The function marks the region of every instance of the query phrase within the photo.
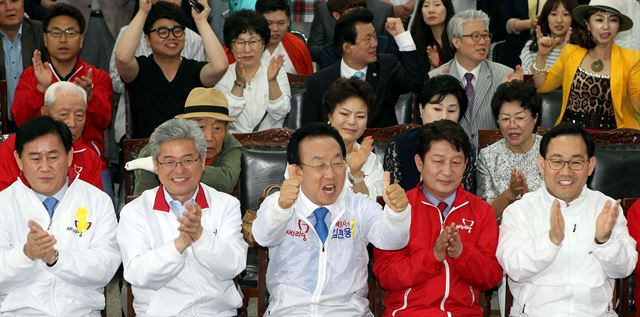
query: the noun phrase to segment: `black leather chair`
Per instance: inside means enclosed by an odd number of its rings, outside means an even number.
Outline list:
[[[296,130],[301,127],[302,123],[302,113],[301,108],[303,104],[303,97],[306,87],[308,76],[296,75],[287,73],[291,91],[291,98],[290,102],[291,106],[291,109],[285,120],[284,127],[291,129]]]
[[[399,124],[405,124],[412,123],[412,114],[415,100],[414,93],[410,92],[405,94],[400,95],[396,104],[395,109],[397,120]]]
[[[592,134],[593,139],[596,144],[596,156],[597,160],[596,167],[588,183],[589,188],[600,191],[609,196],[616,199],[622,199],[628,197],[640,197],[640,186],[638,186],[638,179],[640,179],[640,160],[640,130],[626,129],[616,129],[611,131]]]
[[[363,136],[372,136],[374,140],[374,152],[376,153],[377,157],[380,162],[384,162],[384,155],[387,147],[395,135],[408,131],[421,126],[414,124],[402,124],[394,126],[383,128],[369,128],[365,130]]]
[[[541,127],[550,128],[554,126],[557,119],[560,114],[561,109],[562,105],[562,89],[558,89],[541,95],[543,100],[541,116]]]

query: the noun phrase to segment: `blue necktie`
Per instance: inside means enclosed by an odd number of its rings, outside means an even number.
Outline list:
[[[47,197],[43,202],[44,205],[50,217],[50,219],[52,218],[54,211],[55,208],[58,203],[58,201],[56,198],[52,197]]]
[[[318,235],[323,243],[325,242],[328,235],[328,229],[326,224],[324,220],[328,212],[329,212],[327,208],[323,207],[319,207],[321,208],[317,208],[314,212],[314,215],[316,219],[316,223],[314,227]]]
[[[356,71],[353,76],[353,77],[357,78],[361,80],[364,80],[365,78],[365,73],[361,71]]]

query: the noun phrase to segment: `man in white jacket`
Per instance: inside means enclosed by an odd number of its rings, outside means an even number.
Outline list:
[[[99,189],[79,179],[78,174],[70,175],[68,169],[73,162],[72,133],[64,123],[43,116],[28,121],[21,125],[16,134],[14,156],[22,173],[21,177],[0,193],[0,280],[0,316],[100,316],[100,312],[105,306],[103,289],[114,275],[121,261],[115,237],[117,223],[113,206],[109,197]],[[3,160],[13,159],[4,156]]]
[[[291,137],[287,150],[290,177],[282,184],[280,192],[268,196],[259,208],[252,230],[255,240],[261,245],[269,248],[270,260],[267,273],[267,286],[271,296],[267,314],[271,316],[372,316],[367,298],[368,257],[367,246],[370,242],[379,249],[394,250],[404,247],[408,242],[411,217],[410,206],[404,190],[397,184],[389,184],[389,174],[385,175],[383,198],[387,205],[383,208],[364,194],[356,194],[344,186],[346,169],[345,146],[338,131],[324,123],[311,123],[296,131]]]
[[[132,285],[134,298],[133,306],[138,316],[235,316],[238,308],[242,306],[242,299],[232,280],[246,267],[247,246],[241,233],[240,203],[237,199],[199,182],[205,166],[206,144],[201,130],[196,122],[185,119],[172,119],[157,127],[150,138],[149,144],[161,185],[144,193],[122,209],[117,237],[122,253],[124,268],[124,278]]]
[[[588,133],[578,126],[566,123],[555,127],[543,136],[537,163],[544,177],[545,186],[535,191],[528,193],[505,209],[501,223],[497,257],[508,277],[510,291],[515,296],[509,316],[615,316],[612,300],[614,279],[623,278],[631,274],[637,261],[636,243],[629,235],[625,220],[618,201],[586,187],[587,179],[595,167],[594,144]]]

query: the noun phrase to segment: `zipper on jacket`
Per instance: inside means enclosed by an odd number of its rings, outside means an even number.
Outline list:
[[[522,310],[521,314],[522,312],[524,315],[525,311],[526,304],[523,304]]]

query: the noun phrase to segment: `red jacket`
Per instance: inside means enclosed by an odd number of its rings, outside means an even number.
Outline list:
[[[492,288],[502,279],[503,272],[495,255],[498,241],[498,227],[494,211],[491,205],[459,187],[452,209],[444,221],[445,225],[456,224],[463,244],[463,252],[456,260],[447,256],[443,262],[437,262],[432,248],[443,227],[440,211],[427,200],[420,189],[422,181],[417,187],[407,193],[412,209],[412,219],[409,244],[404,248],[394,251],[374,250],[374,273],[381,285],[386,291],[384,302],[385,309],[384,316],[436,316],[482,316],[482,309],[478,302],[480,291]]]
[[[629,233],[634,240],[640,241],[640,204],[640,200],[637,200],[631,207],[626,214]],[[640,302],[640,289],[638,288],[638,284],[640,273],[640,260],[635,268],[634,273],[636,277],[636,285],[634,289],[634,300],[637,306]],[[636,244],[636,251],[640,250],[640,242],[639,243]]]
[[[311,75],[313,71],[312,61],[310,52],[304,41],[288,31],[282,41],[282,43],[298,75]],[[231,50],[225,46],[225,52],[227,56],[229,64],[236,63]]]
[[[104,151],[104,130],[109,126],[112,116],[112,104],[113,92],[111,79],[106,71],[97,68],[78,58],[76,69],[71,77],[69,81],[73,82],[78,77],[86,76],[89,69],[92,69],[93,83],[92,97],[88,101],[86,121],[82,137],[86,144],[90,146],[102,159],[103,167],[106,168],[106,160],[103,155]],[[44,93],[37,91],[37,80],[34,74],[33,67],[28,67],[22,73],[15,91],[14,100],[11,111],[17,127],[30,119],[41,116],[41,108],[44,104]],[[60,80],[52,70],[52,84]]]
[[[100,160],[97,154],[88,148],[80,138],[73,145],[73,159],[72,164],[68,170],[68,175],[71,180],[76,178],[76,174],[79,174],[80,179],[103,190],[101,175],[101,169]],[[21,174],[21,172],[14,157],[15,145],[15,134],[12,134],[9,138],[0,144],[0,173],[0,192],[16,181]]]

